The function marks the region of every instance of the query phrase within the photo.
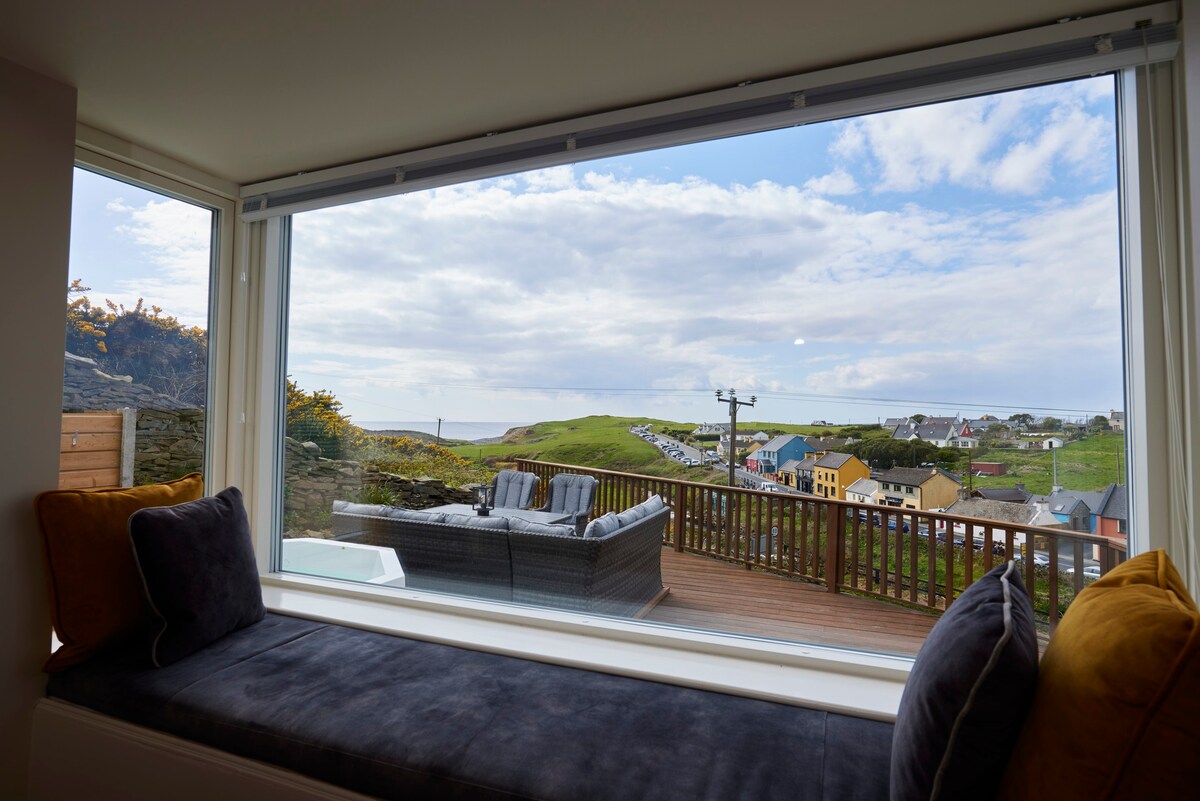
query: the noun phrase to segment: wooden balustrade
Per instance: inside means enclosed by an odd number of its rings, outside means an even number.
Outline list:
[[[1047,629],[1053,629],[1068,604],[1086,584],[1083,570],[1089,559],[1098,562],[1102,574],[1126,558],[1125,544],[1105,537],[1059,529],[1029,526],[913,509],[854,503],[798,494],[784,494],[528,460],[517,460],[517,468],[540,476],[536,505],[542,505],[550,478],[559,473],[590,475],[599,480],[593,516],[622,511],[657,493],[673,511],[663,542],[678,551],[697,553],[825,585],[829,592],[851,591],[908,606],[940,612],[984,573],[1011,557],[1021,560],[1022,577],[1033,598],[1036,616]],[[1048,565],[1036,565],[1035,553],[1048,559]]]

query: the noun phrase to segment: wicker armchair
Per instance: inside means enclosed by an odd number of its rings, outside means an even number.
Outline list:
[[[535,474],[526,472],[505,469],[500,471],[494,478],[492,483],[493,507],[500,508],[527,509],[532,503],[537,486],[540,480]]]
[[[572,515],[570,522],[578,527],[585,523],[592,512],[597,488],[599,481],[593,477],[582,475],[562,473],[551,477],[547,489],[547,502],[537,510]]]

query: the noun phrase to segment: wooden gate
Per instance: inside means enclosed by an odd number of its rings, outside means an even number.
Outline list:
[[[132,486],[133,442],[136,413],[132,410],[99,412],[63,413],[60,446],[60,466],[59,489],[82,489],[102,487]]]

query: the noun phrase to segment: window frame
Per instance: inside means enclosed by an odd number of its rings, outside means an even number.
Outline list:
[[[906,658],[691,630],[658,630],[651,625],[419,593],[278,573],[278,521],[283,426],[278,404],[282,393],[281,349],[287,290],[285,273],[289,218],[276,216],[247,221],[244,215],[237,268],[258,288],[247,302],[250,353],[239,392],[254,413],[243,440],[249,444],[240,468],[227,471],[258,489],[247,493],[268,606],[274,610],[474,648],[677,683],[890,719],[912,661]],[[1140,303],[1145,266],[1130,230],[1141,210],[1135,192],[1143,193],[1148,179],[1128,164],[1144,156],[1140,140],[1126,140],[1121,153],[1123,314],[1127,371],[1152,344],[1138,334],[1162,325],[1149,305]],[[1144,430],[1137,432],[1137,414],[1146,414],[1145,386],[1131,386],[1131,382],[1147,380],[1144,374],[1129,374],[1126,379],[1127,442],[1131,514],[1136,508],[1138,523],[1130,540],[1131,554],[1153,547],[1150,503],[1139,497],[1146,492],[1144,467],[1154,444]],[[1139,132],[1132,104],[1137,104],[1136,66],[1113,71],[1118,89],[1117,125],[1120,139]],[[1025,80],[1009,85],[961,86],[957,98],[1034,84]],[[684,662],[718,666],[702,678],[680,674]],[[585,646],[566,658],[564,644],[577,636]],[[769,682],[761,671],[771,664],[785,681]],[[919,105],[910,95],[904,95],[892,107]],[[242,188],[243,199],[259,191],[262,185]],[[514,634],[510,640],[499,641],[499,630]],[[950,98],[937,96],[920,102],[936,102]]]
[[[234,241],[237,227],[235,186],[168,158],[130,145],[112,136],[83,125],[76,125],[75,167],[209,210],[213,213],[208,289],[207,372],[205,407],[204,479],[207,493],[211,494],[230,483],[228,467],[231,461],[229,406],[214,400],[228,397],[232,377],[233,347],[245,342],[233,332],[231,295],[234,291]]]

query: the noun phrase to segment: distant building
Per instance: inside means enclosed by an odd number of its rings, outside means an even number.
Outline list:
[[[1012,523],[1029,526],[1061,527],[1062,523],[1047,513],[1044,507],[1020,503],[971,497],[966,499],[958,499],[945,510],[947,514],[991,520],[1004,523]]]
[[[1094,533],[1111,538],[1125,540],[1128,532],[1128,506],[1127,489],[1124,485],[1110,484],[1104,493],[1099,506],[1095,511],[1097,522]]]
[[[814,463],[814,493],[820,497],[846,500],[846,489],[858,480],[869,478],[870,470],[862,461],[850,454],[831,452],[819,456]]]
[[[877,496],[879,492],[879,482],[869,478],[860,478],[846,488],[846,499],[851,502],[872,504],[877,503]]]
[[[792,459],[787,461],[778,469],[776,474],[778,482],[786,486],[796,489],[800,489],[798,470],[801,460]]]
[[[747,459],[747,467],[760,473],[775,473],[782,465],[790,460],[799,460],[814,452],[813,448],[800,436],[793,434],[786,434],[771,439],[754,454],[755,467],[750,467],[750,458]]]
[[[1122,411],[1111,410],[1108,417],[1109,424],[1113,431],[1120,432],[1125,432],[1125,413]]]
[[[816,459],[815,455],[811,454],[797,462],[794,468],[796,480],[795,488],[805,493],[810,494],[814,494],[814,467]]]
[[[1026,503],[1031,496],[1022,483],[1017,483],[1014,487],[1010,488],[997,487],[976,489],[972,492],[972,496],[983,499],[1019,503]]]
[[[968,425],[953,418],[929,418],[919,423],[910,419],[896,427],[892,435],[893,440],[920,440],[932,444],[936,447],[958,447],[970,449],[978,446],[978,440],[972,436],[972,431]]]
[[[847,438],[829,437],[825,438],[812,436],[803,436],[802,438],[814,451],[818,453],[830,451],[836,451],[842,448],[851,441]]]
[[[1063,447],[1065,445],[1065,441],[1060,437],[1054,436],[1043,440],[1042,439],[1041,446],[1044,450],[1050,450]]]
[[[998,476],[1005,475],[1007,470],[1005,462],[987,462],[971,461],[971,468],[977,475]]]
[[[883,471],[874,476],[880,483],[879,502],[886,505],[923,510],[947,507],[957,499],[960,479],[939,468],[904,468],[900,467]]]
[[[1122,485],[1110,484],[1104,491],[1096,492],[1062,489],[1057,489],[1048,496],[1031,496],[1029,503],[1044,502],[1055,518],[1072,530],[1117,537],[1124,536],[1127,531],[1127,505],[1126,488]]]
[[[730,425],[727,423],[703,423],[693,430],[692,434],[695,436],[710,436],[714,435],[721,436],[727,436],[730,430]]]

